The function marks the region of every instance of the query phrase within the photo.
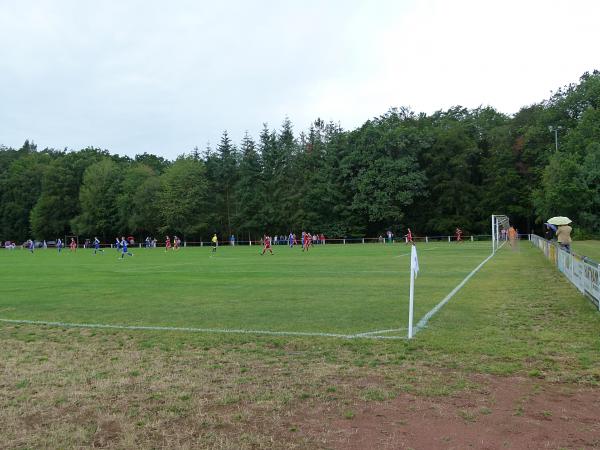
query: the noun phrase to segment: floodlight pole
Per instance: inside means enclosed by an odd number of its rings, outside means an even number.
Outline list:
[[[548,130],[551,132],[554,132],[555,138],[555,151],[558,152],[558,130],[562,129],[562,127],[560,126],[555,127],[551,126],[548,126]]]

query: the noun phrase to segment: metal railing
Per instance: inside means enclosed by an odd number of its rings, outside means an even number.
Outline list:
[[[560,247],[558,243],[553,241],[549,241],[534,234],[530,236],[531,242],[543,252],[547,259],[551,261],[566,278],[583,294],[589,298],[596,307],[600,310],[600,264],[592,259]]]

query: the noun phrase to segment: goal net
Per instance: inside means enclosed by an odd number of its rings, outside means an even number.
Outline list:
[[[508,241],[509,237],[510,219],[505,215],[492,215],[492,253],[494,253],[504,245]]]

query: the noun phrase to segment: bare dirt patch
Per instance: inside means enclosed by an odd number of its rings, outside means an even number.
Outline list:
[[[113,420],[104,420],[100,422],[96,431],[93,442],[94,447],[106,447],[112,442],[116,441],[119,437],[122,430],[120,424],[116,420],[112,419]]]
[[[600,422],[597,415],[600,410],[600,390],[590,388],[544,382],[539,383],[528,379],[514,377],[506,378],[480,375],[473,378],[482,386],[479,390],[462,392],[453,396],[432,398],[401,394],[395,399],[383,402],[357,402],[347,407],[345,411],[332,410],[323,405],[294,413],[292,421],[300,431],[316,441],[321,441],[324,447],[343,449],[389,448],[434,449],[440,448],[453,449],[475,448],[482,449],[600,448]]]

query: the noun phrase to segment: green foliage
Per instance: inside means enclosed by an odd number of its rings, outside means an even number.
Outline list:
[[[159,206],[156,201],[160,192],[160,179],[154,170],[150,167],[144,164],[136,164],[128,167],[124,175],[121,191],[117,200],[119,211],[120,225],[120,229],[125,230],[129,233],[142,233],[151,234],[161,226]]]
[[[235,186],[239,177],[238,172],[238,153],[236,148],[232,143],[226,131],[225,131],[217,148],[216,154],[212,160],[211,182],[210,187],[212,204],[211,209],[213,221],[217,223],[217,229],[221,230],[229,236],[233,232],[234,219],[238,205],[235,190]]]
[[[4,173],[0,174],[0,228],[2,235],[14,240],[21,242],[30,237],[30,212],[36,203],[42,191],[41,175],[44,167],[50,160],[49,154],[37,153],[35,146],[26,141],[24,145],[19,151],[18,158],[8,164]]]
[[[79,235],[98,235],[105,239],[119,232],[118,221],[119,223],[117,200],[121,192],[121,183],[123,178],[122,171],[118,164],[109,159],[104,159],[88,167],[85,171],[79,196],[81,208],[81,213],[72,222],[72,228]]]
[[[40,239],[51,237],[55,238],[64,236],[69,230],[69,218],[76,214],[77,197],[78,193],[77,190],[72,190],[73,183],[68,182],[74,175],[64,163],[62,158],[53,160],[42,172],[42,191],[30,215],[32,233],[35,238]]]
[[[426,176],[419,166],[416,156],[423,148],[427,147],[426,136],[414,132],[412,117],[404,110],[400,112],[393,110],[380,118],[368,122],[360,129],[351,134],[349,140],[350,153],[347,157],[353,168],[354,175],[350,184],[353,195],[352,208],[362,216],[367,224],[374,224],[380,229],[393,225],[397,226],[402,222],[405,212],[425,186]]]
[[[243,139],[241,145],[241,156],[239,168],[239,176],[236,182],[235,191],[237,194],[237,207],[234,221],[237,225],[239,238],[244,239],[251,236],[259,236],[262,231],[262,219],[261,210],[266,198],[265,199],[263,172],[262,161],[257,151],[255,142],[246,134]]]
[[[584,180],[584,175],[580,157],[575,154],[571,154],[564,152],[558,152],[552,156],[547,167],[545,168],[542,181],[541,189],[536,192],[535,202],[537,211],[541,214],[541,218],[557,215],[563,215],[571,217],[577,217],[577,213],[585,199],[587,190]]]
[[[206,172],[204,163],[192,156],[181,156],[169,167],[161,177],[161,188],[158,199],[162,222],[161,231],[167,233],[173,232],[183,234],[184,239],[187,236],[197,236],[207,232],[208,226],[206,219],[208,215],[208,209],[207,202],[208,198]]]

